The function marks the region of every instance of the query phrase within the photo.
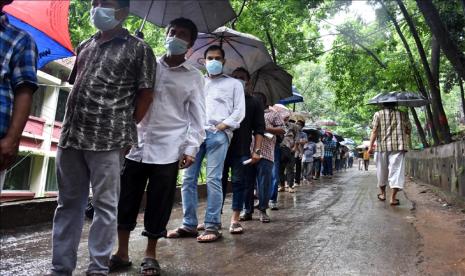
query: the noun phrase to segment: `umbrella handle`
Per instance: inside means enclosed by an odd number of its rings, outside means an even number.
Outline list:
[[[144,38],[144,36],[142,32],[143,29],[147,20],[149,14],[152,8],[154,1],[155,0],[151,0],[149,8],[141,24],[138,29],[135,33],[136,36],[142,39]]]

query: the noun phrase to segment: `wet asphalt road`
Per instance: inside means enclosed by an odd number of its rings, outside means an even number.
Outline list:
[[[194,239],[163,239],[159,241],[158,259],[162,267],[164,275],[418,275],[416,264],[419,244],[418,235],[411,223],[411,205],[402,192],[399,196],[401,207],[392,207],[377,200],[376,180],[374,166],[367,172],[353,169],[340,173],[331,179],[324,179],[312,185],[300,186],[296,194],[280,193],[280,210],[270,212],[272,222],[264,225],[258,221],[258,215],[254,216],[254,221],[244,222],[245,231],[243,235],[232,236],[225,230],[221,241],[209,244],[200,244]],[[47,271],[50,261],[51,242],[50,237],[51,224],[23,230],[17,233],[3,233],[1,238],[0,275],[40,275]],[[137,275],[138,266],[142,258],[145,245],[144,237],[140,236],[143,227],[139,224],[131,238],[130,253],[134,264],[130,270],[112,275]],[[88,258],[86,242],[88,223],[80,245],[77,275],[84,275]],[[168,228],[179,226],[181,222],[181,205],[177,203]],[[230,210],[223,215],[224,227],[229,227]],[[199,207],[203,215],[204,204]],[[228,199],[225,209],[231,205]]]

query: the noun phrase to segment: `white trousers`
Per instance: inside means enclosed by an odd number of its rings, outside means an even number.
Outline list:
[[[377,169],[378,187],[382,187],[389,184],[390,188],[396,188],[403,189],[405,181],[405,152],[395,151],[397,152],[379,152],[377,156],[376,165],[377,163]]]

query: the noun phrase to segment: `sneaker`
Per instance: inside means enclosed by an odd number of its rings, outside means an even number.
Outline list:
[[[243,213],[240,215],[240,219],[238,220],[243,221],[249,221],[253,219],[252,214],[248,213]]]
[[[269,205],[271,210],[279,210],[278,206],[276,202],[270,202]]]
[[[260,211],[260,221],[263,223],[269,223],[271,221],[269,216],[266,213],[266,211]]]
[[[285,190],[285,188],[281,186],[278,188],[278,192],[284,192]]]
[[[295,189],[293,188],[289,188],[288,191],[290,193],[295,193]]]

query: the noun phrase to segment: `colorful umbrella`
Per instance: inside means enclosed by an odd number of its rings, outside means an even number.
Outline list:
[[[69,0],[54,1],[40,0],[32,0],[30,1],[15,1],[11,4],[4,7],[4,12],[6,13],[11,24],[29,33],[35,39],[38,49],[38,68],[41,68],[51,61],[72,56],[74,55],[69,33],[68,28],[68,22]]]

